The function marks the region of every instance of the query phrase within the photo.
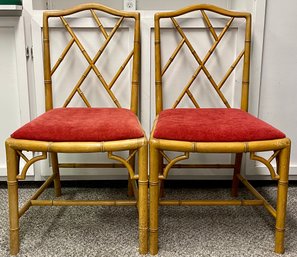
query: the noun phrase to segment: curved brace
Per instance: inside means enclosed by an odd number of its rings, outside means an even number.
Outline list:
[[[26,163],[22,170],[21,174],[16,177],[18,180],[22,180],[26,179],[26,174],[30,166],[36,162],[40,160],[48,159],[47,158],[47,154],[46,152],[42,152],[42,154],[34,157],[33,158],[29,160],[21,151],[18,151],[18,153],[26,162]]]
[[[251,160],[255,160],[260,162],[264,164],[268,169],[270,173],[272,180],[279,180],[279,176],[271,164],[271,161],[278,155],[280,151],[278,150],[279,151],[275,151],[273,155],[267,160],[262,157],[259,156],[254,153],[256,152],[251,152],[250,154],[250,158]]]
[[[112,152],[108,152],[108,158],[111,159],[116,160],[120,162],[127,168],[129,173],[130,179],[138,179],[138,175],[135,175],[133,168],[129,162],[130,159],[136,154],[137,150],[135,150],[127,157],[129,158],[125,159],[117,155],[113,155]]]
[[[162,179],[166,179],[168,175],[170,168],[176,163],[180,161],[185,160],[189,158],[189,152],[185,152],[184,155],[182,155],[178,156],[173,159],[170,159],[165,153],[161,151],[161,153],[169,163],[166,166],[163,172],[163,176],[162,174],[160,178]]]

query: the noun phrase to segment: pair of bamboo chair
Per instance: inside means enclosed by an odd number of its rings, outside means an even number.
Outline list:
[[[139,252],[145,254],[149,250],[151,254],[158,254],[158,206],[163,205],[263,205],[276,220],[275,241],[275,252],[284,253],[284,236],[290,148],[290,140],[280,131],[247,113],[248,103],[251,32],[251,17],[249,13],[229,11],[210,5],[195,5],[176,11],[155,13],[155,47],[156,117],[149,142],[150,148],[150,158],[149,191],[150,198],[149,239],[148,239],[148,141],[137,117],[138,111],[140,48],[140,13],[119,11],[97,4],[84,4],[64,11],[46,11],[43,16],[44,76],[46,112],[14,132],[6,142],[10,232],[10,252],[13,256],[19,252],[19,218],[32,206],[95,205],[128,205],[137,206],[139,214]],[[126,167],[128,171],[130,189],[136,200],[101,201],[85,200],[37,200],[42,192],[54,181],[55,196],[61,196],[60,174],[59,168],[71,167],[112,168]],[[161,182],[166,179],[170,168],[194,168],[230,168],[234,170],[232,189],[232,195],[236,197],[240,180],[258,200],[234,200],[208,201],[202,200],[172,201],[160,200]],[[244,26],[244,39],[243,48],[219,83],[216,83],[207,66],[208,61],[236,19]],[[55,74],[73,45],[76,45],[87,62],[87,67],[61,108],[54,107],[54,91],[52,86]],[[114,35],[121,32],[120,27],[126,20],[132,20],[134,24],[134,37],[131,49],[109,84],[105,79],[96,64]],[[165,87],[163,78],[184,45],[189,49],[196,63],[194,74],[188,82],[171,108],[163,110],[163,100]],[[273,208],[249,183],[240,173],[241,164],[243,153],[250,153],[251,159],[260,161],[268,168],[273,179],[278,181],[277,208]],[[18,181],[25,179],[29,167],[37,161],[45,159],[50,155],[53,173],[33,196],[19,210],[18,203]],[[72,15],[83,11],[89,12],[104,39],[103,43],[93,58],[87,52],[84,45],[67,19]],[[202,60],[189,38],[179,23],[179,17],[192,12],[198,12],[211,40],[211,47]],[[92,107],[81,87],[91,71],[95,74],[116,108],[98,108]],[[190,89],[201,72],[206,75],[213,91],[226,108],[201,108]],[[71,38],[54,65],[51,64],[50,41],[50,19],[59,19]],[[223,93],[223,86],[240,62],[243,70],[240,108],[233,109]],[[96,153],[105,151],[109,159],[115,160],[120,163],[77,164],[59,163],[57,153]],[[235,153],[235,162],[231,164],[175,164],[189,158],[190,153]],[[166,63],[162,59],[161,48],[167,46],[161,39],[162,20],[169,20],[181,39]],[[131,68],[131,96],[129,109],[122,108],[121,104],[113,90],[119,86],[113,86],[130,62]],[[220,32],[212,26],[211,15],[220,16],[221,21],[228,20]],[[114,27],[110,30],[103,27],[103,18],[99,17],[102,13],[116,20]],[[81,98],[88,108],[68,107],[75,95]],[[185,96],[189,97],[195,108],[176,108]],[[272,156],[267,160],[255,153],[273,151]],[[27,151],[41,153],[30,159],[23,153]],[[172,158],[167,152],[184,152],[184,154]],[[128,157],[114,154],[123,151],[128,152]],[[21,158],[27,163],[19,172]],[[276,158],[276,171],[271,162]],[[136,155],[138,153],[138,165],[135,165]]]

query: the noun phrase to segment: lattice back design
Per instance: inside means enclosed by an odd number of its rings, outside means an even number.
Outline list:
[[[217,98],[222,102],[225,107],[230,108],[231,105],[222,90],[227,80],[241,61],[243,69],[241,96],[241,108],[246,111],[248,107],[249,66],[251,31],[251,18],[249,13],[236,12],[230,11],[211,5],[195,5],[177,11],[157,13],[155,16],[155,72],[156,94],[156,111],[157,115],[163,109],[164,99],[166,98],[163,87],[165,76],[169,76],[174,83],[177,82],[171,77],[180,76],[184,72],[183,67],[186,67],[186,62],[181,64],[178,71],[171,74],[165,74],[170,72],[171,67],[175,61],[177,56],[185,54],[185,50],[189,54],[194,61],[195,66],[193,74],[185,83],[181,92],[178,92],[178,96],[175,100],[171,108],[176,108],[180,106],[181,101],[187,97],[196,108],[200,108],[200,103],[191,91],[194,87],[194,84],[199,87],[199,82],[198,78],[204,75],[209,85],[208,89],[213,91],[212,93],[218,96]],[[223,76],[219,80],[214,78],[211,70],[207,66],[210,59],[214,56],[219,45],[222,44],[222,39],[228,34],[227,32],[231,30],[231,26],[237,18],[242,23],[244,20],[244,36],[242,48],[232,62],[229,68],[225,71]],[[204,27],[203,31],[197,26],[194,33],[200,33],[205,32],[211,40],[210,47],[203,55],[198,51],[196,46],[191,41],[185,30],[178,20],[192,12],[191,17],[195,16],[200,19]],[[168,51],[168,47],[163,47],[167,44],[162,44],[161,39],[164,33],[164,25],[166,22],[171,24],[173,31],[180,37],[176,47],[168,59],[162,60],[162,51]],[[220,31],[214,28],[211,17],[226,21],[226,23]],[[175,90],[174,85],[165,85],[173,88],[170,90],[171,94]],[[220,59],[216,68],[220,68],[220,63],[226,61]],[[200,99],[206,96],[200,95]],[[199,43],[195,42],[199,47]]]
[[[90,74],[94,73],[97,78],[96,86],[102,87],[114,104],[113,107],[122,108],[120,101],[114,92],[114,86],[116,82],[130,64],[132,68],[131,80],[132,86],[124,90],[131,90],[130,109],[137,114],[138,104],[139,70],[140,50],[140,17],[138,13],[134,12],[127,12],[119,11],[97,4],[83,4],[68,10],[62,11],[49,11],[44,13],[43,20],[44,62],[44,74],[45,82],[46,110],[53,109],[53,76],[66,60],[66,56],[71,54],[70,48],[77,47],[87,65],[68,96],[64,102],[62,107],[67,107],[76,96],[81,98],[86,107],[92,107],[90,102],[84,90],[89,90],[82,86]],[[132,49],[125,53],[126,57],[122,63],[118,65],[117,71],[113,74],[111,79],[107,80],[105,76],[98,66],[98,61],[104,54],[104,52],[116,34],[120,34],[124,20],[129,20],[130,26],[132,21],[133,38]],[[95,54],[88,52],[87,48],[84,44],[84,42],[67,19],[75,14],[78,21],[83,12],[85,16],[88,13],[97,27],[97,31],[103,39],[103,42],[100,46],[98,41],[90,42],[98,49]],[[50,39],[50,22],[55,19],[59,19],[66,32],[70,39],[58,58],[51,63],[51,56],[50,52],[51,48]],[[106,17],[116,21],[114,27],[110,29],[105,28],[102,20]],[[116,60],[118,56],[109,56],[109,59]],[[75,75],[69,72],[68,77]],[[89,36],[86,34],[83,39],[85,39]],[[120,40],[120,36],[115,39]]]

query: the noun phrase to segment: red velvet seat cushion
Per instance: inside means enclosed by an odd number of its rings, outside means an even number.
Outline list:
[[[17,139],[24,139],[56,142],[67,141],[107,141],[127,139],[139,138],[144,136],[142,129],[135,114],[128,109],[118,108],[56,108],[45,113],[33,120],[14,132],[10,137]]]
[[[215,108],[202,108],[198,109],[181,108],[179,109],[169,109],[162,111],[159,115],[154,134],[154,138],[184,141],[203,142],[237,142],[254,141],[276,139],[284,138],[285,134],[263,121],[239,109]]]

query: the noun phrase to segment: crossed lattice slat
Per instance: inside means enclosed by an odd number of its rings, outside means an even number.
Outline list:
[[[245,53],[245,49],[242,50],[223,77],[219,83],[216,83],[209,71],[205,66],[207,62],[228,30],[232,23],[234,19],[232,16],[218,36],[215,31],[207,15],[204,10],[201,10],[202,16],[214,40],[212,45],[207,53],[202,60],[197,53],[182,29],[174,17],[170,18],[176,29],[182,38],[178,45],[163,68],[161,74],[163,76],[177,55],[184,44],[186,44],[190,51],[193,56],[199,65],[195,72],[182,91],[173,105],[172,108],[176,108],[186,94],[187,94],[190,99],[196,108],[200,107],[198,103],[193,95],[190,90],[190,88],[195,80],[199,74],[202,69],[207,78],[218,95],[226,107],[229,108],[231,107],[228,101],[225,97],[221,90],[224,84],[231,74]]]
[[[63,50],[61,55],[56,62],[51,71],[52,76],[56,70],[64,59],[70,49],[75,42],[76,44],[89,64],[78,81],[70,94],[67,98],[62,107],[67,107],[70,102],[73,98],[76,93],[82,98],[87,107],[91,107],[91,105],[87,99],[83,92],[80,88],[82,84],[92,69],[96,75],[107,92],[117,107],[120,108],[121,106],[118,100],[114,94],[111,89],[131,59],[134,54],[134,50],[133,48],[110,82],[108,84],[97,67],[96,63],[121,24],[125,17],[121,17],[117,22],[109,34],[108,34],[94,10],[90,10],[91,13],[100,31],[104,35],[105,40],[100,48],[97,52],[93,59],[91,58],[78,38],[63,16],[60,16],[61,21],[70,35],[71,39]]]

